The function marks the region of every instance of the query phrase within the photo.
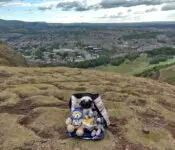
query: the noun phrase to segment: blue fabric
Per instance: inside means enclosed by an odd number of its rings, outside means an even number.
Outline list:
[[[70,137],[82,139],[95,140],[100,140],[104,138],[104,132],[103,130],[99,136],[95,136],[93,137],[91,136],[91,132],[89,132],[89,131],[85,129],[84,134],[82,137],[77,136],[76,134],[76,130],[73,132],[72,133],[68,132],[67,133]]]
[[[75,119],[76,120],[78,118],[74,118],[72,114],[75,112],[80,112],[81,114],[81,115],[78,119],[78,120],[83,118],[84,117],[83,110],[80,108],[76,108],[72,111],[71,115],[71,119],[74,120]]]

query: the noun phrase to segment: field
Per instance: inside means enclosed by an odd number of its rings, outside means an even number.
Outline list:
[[[146,53],[145,55],[144,53],[140,55],[140,57],[132,61],[126,60],[125,61],[125,62],[118,66],[113,66],[111,65],[96,67],[97,71],[98,70],[110,72],[115,72],[128,75],[133,75],[141,73],[147,70],[149,70],[155,67],[161,66],[174,64],[175,62],[175,57],[171,58],[173,59],[168,59],[167,61],[158,63],[159,64],[150,64],[149,61],[150,58],[149,58]]]
[[[96,68],[102,71],[113,72],[119,72],[117,73],[132,75],[137,72],[142,71],[146,66],[147,68],[149,64],[148,60],[149,61],[146,54],[142,54],[140,57],[133,61],[126,60],[125,62],[118,66],[107,65],[107,66],[98,67]]]
[[[102,150],[106,149],[111,150],[173,150],[175,146],[175,101],[175,87],[166,83],[160,83],[153,80],[122,75],[116,73],[104,72],[93,70],[87,70],[64,68],[65,67],[44,68],[0,67],[0,149],[5,150],[49,150],[47,149],[56,150]],[[98,93],[101,95],[110,117],[111,124],[106,132],[106,136],[104,140],[95,142],[91,141],[77,140],[70,138],[66,135],[65,125],[64,121],[69,115],[68,102],[71,95],[78,92],[87,92]]]

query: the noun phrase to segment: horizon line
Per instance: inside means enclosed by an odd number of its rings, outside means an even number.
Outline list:
[[[0,20],[9,21],[17,21],[27,23],[39,23],[54,24],[132,24],[137,23],[135,24],[144,23],[175,23],[175,20],[169,21],[137,21],[139,22],[135,21],[137,22],[102,22],[104,23],[100,22],[64,22],[66,23],[58,22],[53,22],[39,21],[28,21],[13,19],[8,19],[10,20],[6,19],[1,19],[0,17]]]

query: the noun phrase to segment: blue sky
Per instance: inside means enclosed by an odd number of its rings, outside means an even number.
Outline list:
[[[34,21],[42,21],[54,23],[63,23],[84,22],[101,23],[108,22],[106,23],[121,22],[136,22],[159,21],[175,21],[175,0],[0,0],[0,19],[11,20]]]

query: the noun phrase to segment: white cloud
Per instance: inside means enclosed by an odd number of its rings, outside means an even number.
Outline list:
[[[55,6],[60,2],[56,1],[46,1],[48,2],[44,2],[33,4],[33,6],[38,7],[47,7],[51,5]]]
[[[0,6],[3,7],[27,7],[32,6],[32,4],[24,2],[20,2],[19,0],[19,2],[15,2],[11,1],[12,2],[4,3],[0,3]]]
[[[17,7],[25,8],[24,14],[20,12],[22,17],[16,18],[13,19],[18,19],[23,18],[29,21],[36,20],[34,21],[59,22],[65,23],[72,22],[111,22],[109,23],[116,22],[131,22],[154,21],[166,21],[175,20],[175,10],[173,10],[174,6],[171,2],[175,1],[175,0],[58,0],[50,0],[52,1],[46,0],[36,1],[35,3],[31,3],[23,0],[21,2],[20,0],[4,2],[6,0],[0,0],[0,6],[6,9],[13,8],[18,13]],[[162,11],[162,8],[166,6],[172,10]],[[59,3],[62,3],[59,8],[56,8]],[[70,8],[64,10],[62,6]],[[0,13],[0,18],[4,17],[2,15]],[[116,4],[113,6],[110,4]],[[35,15],[31,16],[35,13]],[[103,1],[103,6],[102,4]]]

